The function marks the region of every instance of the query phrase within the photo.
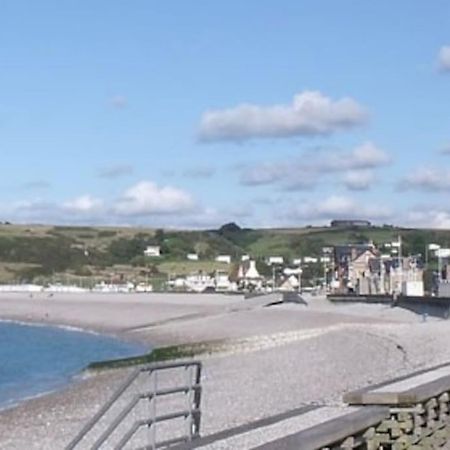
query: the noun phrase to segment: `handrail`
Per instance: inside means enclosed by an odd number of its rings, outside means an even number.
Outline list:
[[[120,386],[115,393],[93,417],[88,422],[80,431],[71,442],[67,445],[66,450],[73,450],[78,444],[94,426],[104,415],[117,400],[141,373],[141,369],[136,369],[130,375]]]
[[[140,427],[145,426],[149,427],[154,424],[160,422],[182,417],[186,417],[190,415],[200,415],[200,409],[195,409],[191,411],[187,410],[158,416],[153,419],[136,421],[115,447],[114,450],[121,450],[125,445],[130,440]]]
[[[196,367],[195,379],[193,384],[178,387],[150,391],[134,395],[131,400],[119,414],[114,419],[103,433],[96,440],[91,448],[93,450],[98,450],[119,425],[142,399],[152,399],[158,396],[163,396],[177,393],[193,391],[194,395],[193,403],[195,408],[175,417],[190,416],[195,418],[193,426],[190,431],[191,436],[198,436],[200,424],[200,410],[199,410],[201,391],[201,361],[192,361],[161,363],[154,363],[135,369],[124,381],[113,395],[88,422],[75,437],[66,447],[66,450],[74,450],[77,446],[111,408],[130,386],[134,383],[141,373],[149,373],[182,367]],[[149,425],[161,421],[166,416],[160,416],[157,421],[153,419],[145,421]]]
[[[126,417],[133,409],[137,405],[140,400],[147,399],[151,399],[157,396],[172,395],[170,394],[185,392],[190,389],[195,391],[197,390],[201,390],[201,385],[193,385],[192,387],[184,386],[179,388],[175,388],[165,389],[153,392],[149,392],[140,394],[136,394],[128,404],[121,412],[111,423],[108,427],[102,434],[95,442],[91,448],[91,450],[98,450],[101,446],[108,438],[117,427]]]

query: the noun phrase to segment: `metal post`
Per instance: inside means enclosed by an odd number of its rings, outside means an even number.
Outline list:
[[[272,279],[273,291],[275,291],[275,265],[272,265]]]

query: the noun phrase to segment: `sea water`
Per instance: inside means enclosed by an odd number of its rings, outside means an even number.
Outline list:
[[[131,356],[146,352],[148,348],[103,335],[50,326],[36,326],[0,321],[0,409],[11,406],[25,399],[60,388],[66,384],[85,367],[91,362],[100,360]]]

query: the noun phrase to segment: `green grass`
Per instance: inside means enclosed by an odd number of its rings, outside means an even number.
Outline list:
[[[205,273],[210,273],[219,270],[228,272],[230,269],[230,265],[223,263],[217,262],[213,260],[195,261],[183,260],[185,261],[167,261],[157,265],[159,271],[162,272],[173,275],[188,275],[196,272],[201,271]]]
[[[213,261],[218,254],[230,254],[236,263],[244,253],[260,259],[270,256],[282,256],[289,259],[302,256],[320,256],[323,246],[371,241],[378,245],[395,240],[400,233],[404,243],[404,253],[424,253],[428,243],[434,242],[446,247],[450,245],[450,230],[403,229],[391,227],[348,228],[312,227],[250,230],[232,226],[222,227],[218,230],[191,231],[159,230],[147,228],[105,227],[47,226],[0,224],[0,282],[6,283],[21,279],[29,281],[65,278],[69,275],[90,277],[95,280],[124,277],[128,280],[144,281],[149,279],[159,285],[170,275],[184,275],[199,271],[210,273],[216,270],[228,270],[232,267]],[[143,258],[143,248],[156,242],[161,245],[164,253],[162,258]],[[187,261],[186,254],[194,251],[200,255],[200,261]]]

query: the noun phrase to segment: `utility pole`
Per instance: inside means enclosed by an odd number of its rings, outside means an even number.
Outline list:
[[[300,266],[299,265],[298,272],[298,284],[299,282],[298,291],[299,295],[301,292],[301,288],[302,282],[301,278],[302,274],[302,270]]]
[[[275,265],[272,265],[272,281],[273,291],[275,291]]]

